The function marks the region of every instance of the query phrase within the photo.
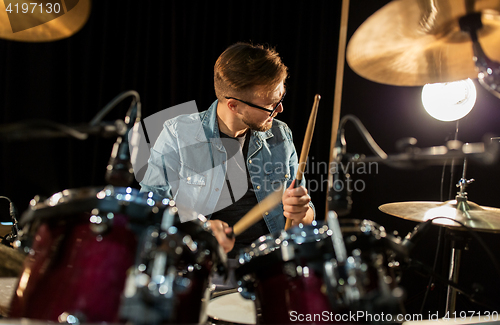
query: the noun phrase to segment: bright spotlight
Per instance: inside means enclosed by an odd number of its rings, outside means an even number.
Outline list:
[[[454,121],[462,118],[468,114],[472,109],[476,100],[476,89],[471,79],[445,83],[427,84],[423,87],[422,94],[422,102],[425,109],[432,117],[442,121]]]

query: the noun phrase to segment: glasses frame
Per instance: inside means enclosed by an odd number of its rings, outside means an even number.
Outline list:
[[[237,98],[231,97],[224,97],[227,99],[231,99],[239,101],[249,106],[265,111],[270,113],[269,116],[272,116],[276,110],[283,101],[287,92],[285,88],[285,91],[280,100],[274,107],[272,110],[259,106],[243,100]]]

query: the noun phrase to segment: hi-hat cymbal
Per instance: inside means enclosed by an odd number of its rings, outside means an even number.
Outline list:
[[[495,232],[500,232],[500,208],[483,207],[468,201],[457,203],[457,199],[444,202],[429,202],[421,201],[399,202],[384,204],[378,208],[383,212],[401,218],[421,222],[438,217],[446,217],[460,222],[464,224],[469,228],[480,231]],[[449,219],[439,218],[432,222],[438,225],[454,227],[463,227],[459,224]]]
[[[25,1],[0,1],[0,38],[16,41],[27,42],[44,42],[53,41],[66,38],[74,34],[82,28],[87,21],[90,14],[90,0],[63,0],[59,1],[47,0],[41,0],[35,2]]]
[[[349,65],[356,73],[365,78],[380,83],[402,86],[416,86],[425,84],[456,81],[468,78],[478,78],[474,66],[472,44],[469,34],[461,31],[458,20],[468,13],[481,12],[483,27],[478,33],[478,39],[488,57],[493,60],[500,61],[500,0],[473,0],[469,1],[445,0],[397,0],[389,3],[369,17],[356,31],[349,42],[347,50],[347,60]],[[472,8],[466,8],[467,3]]]

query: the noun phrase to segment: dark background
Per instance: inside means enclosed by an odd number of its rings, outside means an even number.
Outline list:
[[[157,1],[93,1],[91,16],[83,29],[68,39],[47,43],[22,43],[0,39],[0,123],[5,124],[36,119],[44,119],[70,125],[88,123],[110,100],[123,91],[134,89],[141,95],[143,117],[175,105],[195,99],[199,110],[207,109],[215,98],[213,87],[213,63],[226,47],[240,40],[274,46],[289,69],[288,92],[284,104],[285,112],[278,117],[293,129],[296,148],[300,151],[314,95],[319,92],[322,96],[309,158],[316,165],[328,163],[337,61],[341,1]],[[49,196],[64,189],[104,185],[105,168],[115,139],[93,137],[85,141],[70,139],[40,139],[25,141],[0,141],[0,194],[10,197],[22,212],[34,195]],[[396,153],[395,141],[405,137],[416,137],[420,147],[441,145],[454,136],[456,122],[438,122],[425,112],[421,103],[421,87],[399,87],[373,83],[357,75],[346,65],[343,84],[342,115],[353,114],[360,118],[379,145],[388,153]],[[398,170],[380,165],[369,174],[354,176],[363,182],[365,190],[354,193],[352,218],[367,218],[404,235],[417,224],[378,212],[380,204],[399,201],[437,201],[454,197],[462,169],[459,162],[452,180],[453,188],[449,197],[450,167],[445,169],[444,194],[440,193],[442,167],[437,166],[416,170]],[[474,239],[461,259],[460,284],[470,291],[475,282],[484,288],[483,296],[491,305],[500,306],[499,277],[481,246]],[[476,81],[477,102],[471,113],[460,121],[458,139],[465,142],[480,142],[486,134],[500,135],[500,100],[483,89]],[[484,166],[471,161],[466,175],[477,180],[468,189],[470,200],[485,206],[500,207],[497,186],[500,176],[497,166]],[[408,312],[419,313],[428,279],[405,269],[401,284],[407,292],[405,303]],[[351,0],[349,17],[348,39],[365,19],[389,2],[384,0]],[[413,251],[412,257],[432,266],[438,240],[438,227],[434,226]],[[311,194],[320,219],[324,214],[327,173],[310,172],[307,176],[310,182]],[[438,285],[429,295],[424,314],[444,310],[444,288]],[[371,154],[351,124],[347,128],[348,152]],[[130,101],[126,101],[106,116],[105,121],[123,119]],[[499,259],[497,234],[478,233]],[[488,309],[459,296],[458,310],[471,311]],[[449,263],[448,247],[439,254],[438,271],[445,274]],[[8,203],[0,202],[0,215],[8,220]]]

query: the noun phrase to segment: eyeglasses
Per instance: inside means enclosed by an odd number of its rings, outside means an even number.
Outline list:
[[[286,93],[286,89],[285,91],[279,102],[276,104],[272,110],[253,104],[249,102],[244,101],[240,99],[232,97],[224,97],[227,99],[233,99],[241,102],[247,105],[258,109],[263,110],[267,112],[270,112],[270,115],[268,116],[272,116],[273,114],[279,106],[283,101],[285,97]]]

